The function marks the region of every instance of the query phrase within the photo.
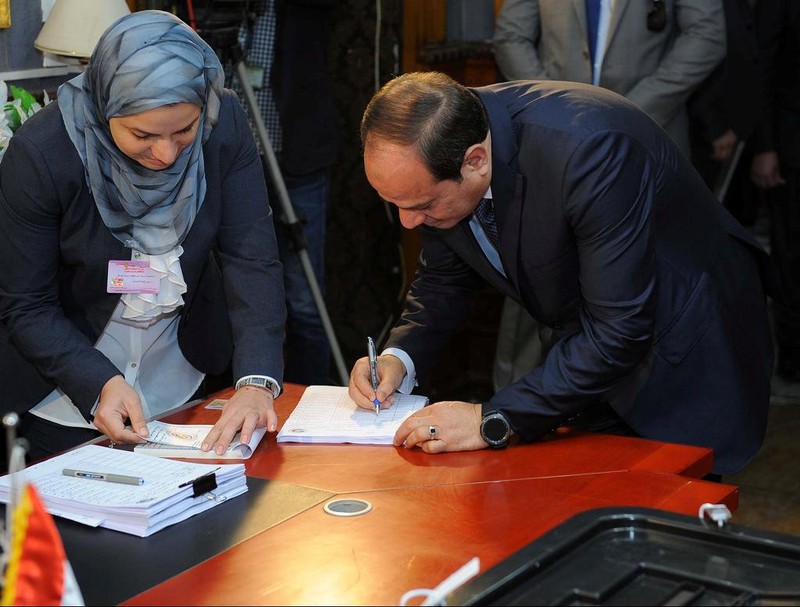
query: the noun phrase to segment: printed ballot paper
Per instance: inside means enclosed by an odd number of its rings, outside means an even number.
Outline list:
[[[147,425],[149,433],[148,442],[138,445],[133,449],[137,453],[165,457],[201,459],[247,459],[251,456],[266,432],[266,428],[258,428],[254,430],[248,443],[241,442],[241,434],[237,432],[226,451],[220,456],[214,451],[204,451],[200,449],[202,442],[213,426],[202,424],[169,424],[158,421],[150,421]]]
[[[333,386],[308,386],[298,403],[277,435],[277,442],[332,443],[391,444],[396,430],[407,417],[428,403],[428,398],[418,395],[407,395],[395,393],[397,400],[390,408],[381,410],[379,415],[374,410],[360,408],[349,398],[347,387]]]
[[[15,481],[19,487],[23,480],[34,483],[46,508],[51,514],[92,526],[97,526],[145,537],[248,491],[243,464],[209,464],[174,461],[96,445],[86,445],[31,466],[17,473]],[[11,476],[0,476],[0,502],[8,504],[11,490]],[[125,482],[130,478],[137,479],[136,483]]]

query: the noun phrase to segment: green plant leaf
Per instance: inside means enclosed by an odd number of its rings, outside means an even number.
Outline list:
[[[30,110],[36,111],[38,103],[34,97],[28,91],[21,87],[10,85],[9,87],[11,94],[14,99],[19,99],[21,103],[21,107],[25,114],[29,114],[34,113]]]
[[[8,102],[3,105],[3,109],[8,126],[11,131],[14,132],[19,128],[23,120],[23,116],[21,114],[22,110],[19,105],[20,101],[16,101],[12,102]]]

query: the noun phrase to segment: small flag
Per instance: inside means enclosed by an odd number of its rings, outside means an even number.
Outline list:
[[[66,556],[60,536],[51,515],[46,510],[34,486],[27,483],[12,514],[10,552],[6,569],[1,605],[84,605],[83,599]]]

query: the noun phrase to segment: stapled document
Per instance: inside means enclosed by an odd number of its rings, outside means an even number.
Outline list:
[[[204,439],[213,426],[204,424],[170,424],[158,421],[150,421],[147,425],[149,434],[148,442],[136,446],[133,450],[137,453],[162,457],[201,459],[249,459],[266,433],[266,428],[256,428],[247,443],[241,442],[241,433],[237,432],[225,452],[221,456],[213,450],[203,452],[200,448]]]
[[[52,515],[65,517],[92,526],[97,526],[145,537],[246,492],[247,486],[243,464],[209,464],[174,461],[146,456],[129,451],[93,445],[86,445],[31,466],[17,473],[16,483],[34,482],[45,506]],[[140,485],[106,482],[62,474],[65,469],[90,470],[110,474],[138,476],[144,480]],[[0,502],[8,504],[11,490],[11,476],[0,476]],[[214,488],[209,481],[208,475],[213,475]]]

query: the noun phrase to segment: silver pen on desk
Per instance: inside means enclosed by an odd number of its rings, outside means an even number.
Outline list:
[[[376,395],[376,398],[373,400],[374,408],[376,415],[380,415],[380,402],[377,397],[378,379],[377,372],[377,353],[374,341],[372,337],[368,337],[368,354],[370,371],[370,375],[372,387]]]
[[[78,478],[92,480],[97,480],[115,483],[133,485],[143,485],[144,479],[139,477],[117,474],[71,469],[66,468],[62,470],[62,475]]]

